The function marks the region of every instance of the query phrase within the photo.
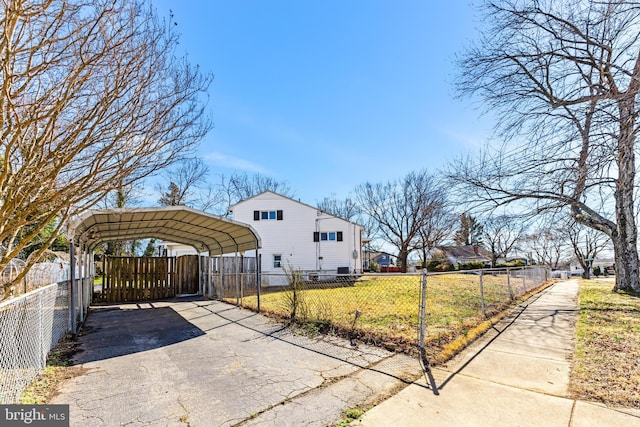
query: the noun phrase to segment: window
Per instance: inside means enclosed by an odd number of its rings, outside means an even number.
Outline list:
[[[280,268],[281,266],[282,256],[280,255],[274,255],[273,258],[273,264],[274,268]]]
[[[339,241],[339,242],[343,241],[343,232],[339,231],[335,232],[314,232],[313,235],[313,242],[328,241]]]
[[[283,219],[283,211],[281,210],[265,211],[256,211],[258,210],[254,211],[254,221],[265,220],[275,220],[282,221]]]

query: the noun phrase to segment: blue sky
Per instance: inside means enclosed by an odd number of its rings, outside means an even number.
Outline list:
[[[491,126],[469,102],[453,98],[454,55],[475,37],[474,10],[467,0],[439,1],[410,0],[363,1],[152,0],[161,16],[167,16],[172,9],[181,39],[181,46],[188,54],[190,61],[215,75],[210,91],[209,107],[215,127],[201,144],[200,153],[211,170],[212,180],[219,174],[229,175],[233,171],[264,174],[288,183],[302,201],[311,204],[333,194],[342,199],[359,184],[366,182],[383,182],[423,168],[435,171],[455,156],[479,149],[490,133]]]

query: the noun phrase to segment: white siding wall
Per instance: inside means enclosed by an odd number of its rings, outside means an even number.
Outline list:
[[[274,255],[281,255],[283,265],[303,270],[320,270],[335,273],[338,267],[349,267],[351,272],[361,272],[361,231],[362,227],[339,218],[323,213],[312,207],[274,193],[266,192],[237,204],[233,208],[233,219],[251,225],[257,232],[261,239],[262,271],[266,273],[271,272],[283,272],[273,266]],[[325,232],[342,232],[343,241],[313,241],[314,231]],[[283,220],[254,220],[254,213],[256,211],[283,211]],[[245,256],[255,256],[254,251],[245,252]],[[352,258],[354,249],[357,254],[357,259]]]

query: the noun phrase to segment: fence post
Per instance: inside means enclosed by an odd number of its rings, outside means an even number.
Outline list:
[[[424,350],[425,333],[426,325],[426,296],[427,276],[427,272],[426,268],[423,268],[421,280],[421,287],[420,310],[420,321],[419,342],[419,346],[422,354]]]
[[[75,270],[75,245],[72,237],[70,244],[70,271],[69,304],[69,329],[74,335],[77,333],[76,324],[76,308],[75,304],[77,288],[75,282],[76,271]]]
[[[422,271],[421,284],[420,313],[419,349],[424,372],[426,373],[428,379],[432,390],[435,395],[439,395],[439,393],[437,385],[431,371],[429,362],[426,355],[425,343],[426,327],[426,320],[427,276],[427,269],[423,267]]]
[[[506,271],[507,275],[507,286],[510,299],[511,300],[515,299],[514,298],[514,297],[510,282],[510,270],[508,267]]]
[[[483,272],[484,271],[480,270],[480,284],[481,302],[481,306],[483,315],[486,319],[486,313],[485,300],[483,282]]]

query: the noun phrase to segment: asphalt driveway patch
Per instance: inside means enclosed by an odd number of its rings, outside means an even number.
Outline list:
[[[319,391],[393,356],[385,350],[367,346],[351,347],[348,341],[332,337],[311,338],[293,334],[281,325],[261,315],[217,301],[192,299],[92,308],[86,322],[88,333],[79,336],[79,346],[82,351],[74,356],[73,362],[83,367],[87,373],[66,383],[51,403],[69,403],[71,426],[155,425],[229,426],[247,423],[303,396]],[[362,400],[371,399],[372,389],[364,387]],[[391,375],[380,375],[383,382],[398,380]],[[336,408],[327,416],[339,416],[342,408]],[[342,402],[354,402],[358,396],[350,396]],[[385,383],[384,389],[392,387]]]

